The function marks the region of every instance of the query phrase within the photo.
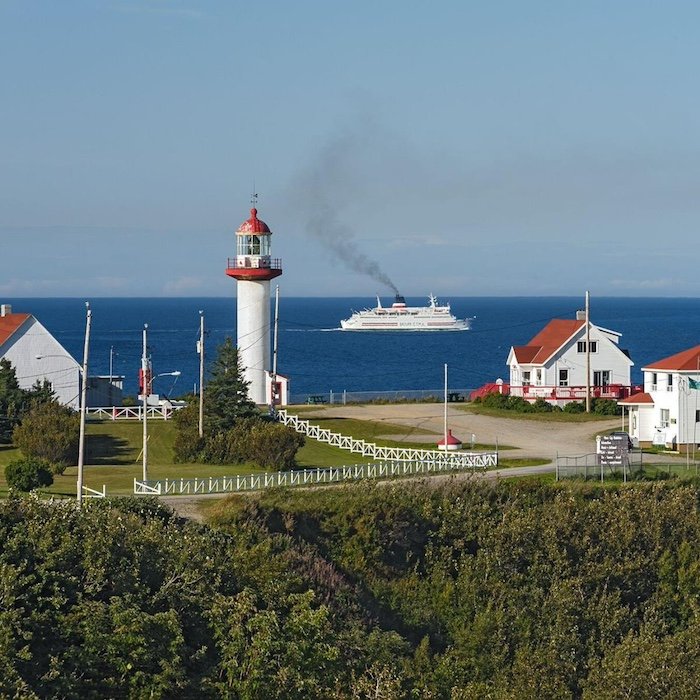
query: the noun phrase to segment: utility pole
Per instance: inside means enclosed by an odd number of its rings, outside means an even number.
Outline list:
[[[83,486],[83,473],[85,449],[86,400],[87,395],[89,343],[91,322],[91,312],[88,301],[86,303],[86,325],[82,374],[81,396],[80,407],[80,420],[79,443],[77,486],[77,501],[79,506],[82,506]]]
[[[113,346],[110,346],[109,374],[109,397],[110,405],[114,406],[113,391],[113,350],[114,350]]]
[[[590,387],[591,389],[590,364],[590,307],[590,296],[589,291],[586,291],[585,296],[585,310],[586,338],[586,412],[590,413],[591,408]]]
[[[198,345],[199,361],[199,413],[198,434],[201,439],[203,436],[204,403],[203,405],[204,393],[203,387],[204,379],[204,314],[203,310],[200,310],[200,336]]]
[[[148,396],[150,392],[149,379],[149,374],[147,350],[147,332],[148,324],[144,324],[143,335],[142,372],[142,390],[143,434],[142,463],[142,478],[144,482],[147,481],[148,457],[148,433],[147,424]]]
[[[273,355],[272,378],[271,397],[270,397],[272,409],[274,410],[275,400],[277,393],[277,367],[278,345],[278,326],[279,304],[279,287],[277,284],[275,292],[274,330],[273,337]]]
[[[444,439],[443,448],[446,455],[448,448],[448,407],[447,409],[448,401],[448,366],[446,362],[444,365],[444,435]]]

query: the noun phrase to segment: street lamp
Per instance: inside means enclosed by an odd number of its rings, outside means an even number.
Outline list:
[[[151,377],[149,358],[147,354],[147,331],[148,325],[145,323],[143,333],[142,376],[142,393],[143,433],[142,462],[142,478],[145,483],[148,478],[148,432],[147,423],[148,401],[152,388],[153,381],[157,378],[163,376],[169,376],[180,377],[181,371],[165,372]]]
[[[173,371],[158,374],[151,377],[144,373],[142,404],[143,418],[143,447],[142,451],[143,459],[142,470],[143,482],[147,481],[148,457],[148,435],[147,422],[148,400],[152,390],[152,385],[154,380],[159,377],[166,376],[180,377],[181,371]]]
[[[85,302],[86,310],[86,326],[84,346],[83,364],[80,369],[81,375],[80,412],[79,445],[77,472],[77,502],[80,507],[82,504],[84,455],[85,451],[86,407],[88,376],[88,365],[89,345],[91,322],[91,310],[88,302]],[[40,360],[46,357],[52,357],[52,355],[36,355],[36,359]],[[62,355],[56,355],[56,357],[65,357]]]

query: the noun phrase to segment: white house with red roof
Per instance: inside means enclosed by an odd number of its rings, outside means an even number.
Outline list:
[[[8,359],[15,370],[20,387],[29,390],[37,381],[41,382],[45,379],[49,381],[58,401],[63,404],[77,409],[79,405],[81,367],[76,361],[35,317],[27,313],[13,313],[10,305],[4,303],[0,308],[0,359]]]
[[[618,399],[631,394],[631,368],[634,364],[626,351],[619,347],[620,333],[589,323],[588,341],[584,313],[579,311],[576,319],[553,319],[524,346],[512,346],[507,361],[510,373],[509,393],[533,402],[540,397],[560,407],[572,401],[585,400],[588,383],[591,388],[591,397],[598,398]],[[590,342],[590,382],[586,382],[587,360],[587,341]]]
[[[642,447],[656,445],[681,451],[694,450],[700,445],[700,344],[653,363],[642,369],[644,380],[643,390],[618,402],[629,410],[629,431],[632,438]]]

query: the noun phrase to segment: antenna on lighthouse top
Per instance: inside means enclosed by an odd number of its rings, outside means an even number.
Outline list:
[[[251,196],[251,203],[254,208],[257,208],[257,202],[258,196],[256,192],[255,191],[255,181],[253,181],[253,188]]]

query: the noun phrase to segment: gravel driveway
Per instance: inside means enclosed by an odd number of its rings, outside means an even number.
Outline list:
[[[468,445],[473,433],[477,443],[506,445],[517,449],[507,450],[507,456],[514,458],[541,457],[554,461],[558,455],[572,456],[595,452],[595,436],[612,429],[621,429],[621,418],[604,418],[600,420],[587,422],[554,422],[504,418],[473,414],[460,408],[450,407],[448,411],[448,425],[454,435]],[[431,431],[440,437],[443,433],[444,419],[444,406],[440,404],[390,404],[392,405],[328,406],[300,413],[301,418],[328,417],[344,417],[403,425]],[[382,437],[401,441],[426,442],[426,446],[435,444],[437,437],[415,434],[395,435],[390,430]]]

